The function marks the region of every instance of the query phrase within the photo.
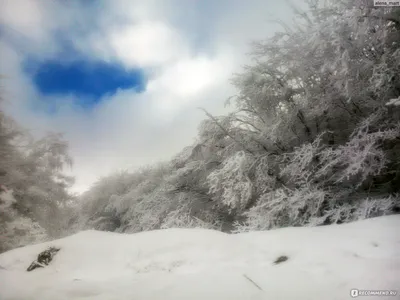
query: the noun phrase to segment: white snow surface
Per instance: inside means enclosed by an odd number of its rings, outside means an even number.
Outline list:
[[[0,300],[62,300],[66,299],[131,300],[184,300],[234,300],[283,299],[310,300],[353,299],[349,294],[352,288],[371,290],[400,290],[400,215],[392,215],[346,224],[304,228],[289,228],[231,235],[211,230],[193,229],[170,229],[131,234],[122,234],[94,231],[85,231],[62,239],[13,250],[0,255]],[[27,272],[27,268],[40,252],[51,246],[61,248],[48,267]],[[396,296],[378,296],[358,297],[366,299],[400,299],[398,292]],[[284,254],[290,258],[285,262],[274,264],[275,259]]]

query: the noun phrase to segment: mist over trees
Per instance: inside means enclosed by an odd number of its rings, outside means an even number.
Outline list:
[[[73,197],[67,192],[67,188],[73,183],[73,178],[63,175],[63,166],[73,163],[67,153],[68,146],[61,135],[51,133],[39,140],[32,139],[28,133],[19,128],[13,120],[0,111],[0,182],[1,186],[0,197],[0,252],[31,243],[59,237],[67,232],[68,212],[72,210],[70,203]]]
[[[184,149],[169,162],[145,167],[133,173],[121,172],[102,178],[88,191],[82,195],[74,215],[70,220],[70,230],[94,229],[129,233],[171,227],[198,227],[211,228],[230,232],[267,229],[290,226],[313,226],[346,222],[400,212],[400,9],[396,7],[373,7],[372,1],[324,1],[310,0],[308,12],[297,10],[295,23],[291,26],[283,25],[283,29],[270,38],[252,44],[252,64],[243,68],[242,72],[233,76],[232,81],[238,93],[227,101],[235,110],[227,115],[214,116],[205,111],[207,118],[200,124],[196,142]],[[46,145],[59,141],[53,136],[36,143],[26,152],[17,149],[11,142],[14,132],[1,125],[1,146],[10,158],[6,160],[8,167],[1,165],[10,174],[17,166],[22,174],[17,180],[9,174],[7,184],[19,191],[20,202],[27,206],[35,199],[47,209],[36,207],[33,220],[46,229],[43,217],[53,206],[59,209],[67,199],[65,179],[57,172],[65,161],[65,143],[49,156]],[[47,180],[29,181],[41,176],[30,174],[40,174]],[[19,208],[18,215],[31,216]]]

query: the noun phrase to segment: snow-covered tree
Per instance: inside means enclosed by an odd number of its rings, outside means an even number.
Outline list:
[[[400,212],[400,188],[400,105],[400,9],[395,7],[374,7],[371,0],[320,1],[308,0],[309,10],[303,11],[293,6],[296,16],[294,23],[290,25],[283,24],[283,29],[270,38],[255,42],[252,47],[253,63],[232,78],[232,82],[239,92],[227,102],[236,108],[228,115],[214,116],[205,111],[207,118],[200,124],[197,141],[182,151],[161,169],[156,168],[144,173],[137,172],[128,176],[142,179],[127,188],[122,194],[116,193],[104,182],[92,189],[87,198],[101,210],[98,215],[104,218],[115,217],[120,222],[115,231],[136,231],[175,226],[198,226],[206,224],[214,228],[219,221],[236,223],[236,230],[267,229],[275,227],[317,225],[346,222],[379,215]]]
[[[42,240],[46,237],[53,238],[62,236],[67,229],[68,218],[64,212],[66,205],[72,198],[66,189],[74,182],[71,177],[64,175],[63,167],[72,163],[68,153],[68,145],[63,139],[61,135],[55,134],[49,134],[40,140],[35,141],[30,137],[29,133],[19,128],[15,121],[8,117],[0,109],[0,183],[2,187],[0,193],[1,214],[0,218],[1,236],[0,247],[2,251],[29,243]]]
[[[1,192],[0,193],[0,233],[1,237],[0,248],[0,253],[1,253],[7,250],[33,243],[34,242],[44,241],[47,237],[46,231],[38,223],[31,219],[20,214],[14,207],[17,202],[13,195],[13,190],[6,190]]]

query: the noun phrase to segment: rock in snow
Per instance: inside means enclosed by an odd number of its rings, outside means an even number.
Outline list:
[[[275,300],[282,299],[311,300],[352,299],[351,290],[375,290],[390,291],[397,295],[357,297],[367,299],[400,299],[400,214],[366,220],[348,224],[308,228],[290,228],[230,235],[215,231],[198,229],[171,229],[131,234],[122,234],[93,231],[86,231],[63,239],[13,250],[0,255],[0,300],[61,300],[72,299],[121,300],[125,299],[146,300],[257,300],[262,299]],[[50,247],[62,248],[48,266],[26,273],[26,267],[44,250]]]

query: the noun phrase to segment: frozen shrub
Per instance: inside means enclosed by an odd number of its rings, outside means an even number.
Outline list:
[[[323,212],[323,204],[329,195],[324,191],[313,188],[309,186],[306,186],[301,189],[292,190],[285,188],[275,190],[260,197],[256,205],[243,214],[248,218],[244,224],[236,224],[237,231],[258,230],[265,230],[278,227],[297,226],[305,226],[312,217],[322,216]]]
[[[221,202],[225,205],[233,209],[237,208],[241,209],[245,207],[252,195],[252,183],[248,175],[248,171],[253,161],[251,157],[243,151],[241,151],[224,160],[222,168],[216,170],[208,176],[208,181],[210,188],[210,193],[214,195],[214,197],[221,197]]]
[[[321,166],[316,175],[335,183],[349,181],[354,183],[355,187],[359,187],[368,177],[381,174],[385,167],[387,161],[385,152],[382,148],[382,142],[386,140],[392,140],[400,137],[400,127],[391,128],[370,132],[370,126],[374,123],[376,116],[373,115],[362,122],[354,131],[350,136],[348,141],[345,145],[341,145],[335,148],[332,147],[322,150],[320,154]]]

